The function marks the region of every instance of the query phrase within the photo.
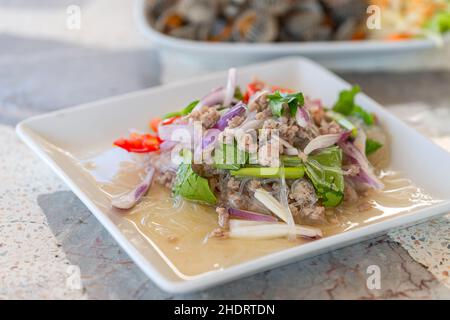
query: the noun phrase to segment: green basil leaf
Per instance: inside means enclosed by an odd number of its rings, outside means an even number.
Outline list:
[[[370,113],[365,110],[360,106],[355,104],[355,98],[357,94],[361,92],[360,86],[354,86],[349,90],[344,90],[340,92],[339,97],[332,110],[346,116],[353,116],[357,117],[361,119],[368,125],[374,124],[375,120],[374,116]]]
[[[209,186],[208,180],[200,176],[193,171],[191,164],[181,164],[178,169],[174,185],[172,191],[175,196],[180,196],[187,200],[199,202],[213,205],[217,202],[217,198],[211,190]]]
[[[366,141],[365,152],[367,156],[368,156],[374,153],[384,145],[375,140],[368,138]]]
[[[192,111],[196,106],[199,102],[199,100],[198,100],[191,102],[189,105],[180,111],[172,112],[165,114],[162,118],[163,120],[179,116],[185,116],[191,113]]]
[[[306,170],[306,174],[313,184],[317,194],[325,207],[334,207],[338,205],[342,202],[344,193],[344,179],[342,171],[342,151],[338,146],[333,146],[322,150],[315,154],[309,156],[305,164]]]
[[[272,113],[274,116],[281,117],[283,112],[283,107],[287,104],[291,116],[294,117],[296,113],[298,108],[304,105],[304,97],[302,93],[287,94],[276,91],[275,93],[267,96]]]

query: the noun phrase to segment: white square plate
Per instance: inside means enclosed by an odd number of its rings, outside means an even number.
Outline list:
[[[221,72],[210,75],[150,89],[73,108],[58,111],[26,120],[17,126],[18,134],[69,186],[145,273],[164,290],[180,293],[201,289],[311,256],[385,233],[390,229],[407,226],[450,211],[450,154],[445,151],[406,125],[364,94],[358,96],[358,104],[375,113],[392,138],[392,151],[391,168],[400,170],[418,186],[442,201],[424,208],[388,218],[379,222],[268,255],[234,266],[184,279],[175,274],[158,253],[120,214],[112,210],[108,199],[86,176],[76,162],[77,158],[90,154],[96,154],[111,147],[111,142],[125,133],[130,128],[145,130],[150,118],[176,109],[226,81],[227,72]],[[349,87],[348,83],[311,61],[299,58],[288,58],[239,69],[239,85],[245,85],[255,76],[275,84],[298,89],[313,97],[322,99],[325,105],[331,105],[335,100],[339,91]]]

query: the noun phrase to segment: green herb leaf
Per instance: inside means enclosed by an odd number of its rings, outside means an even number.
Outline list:
[[[367,156],[368,156],[374,153],[384,145],[375,140],[368,138],[366,141],[365,152]]]
[[[356,104],[353,110],[352,115],[356,116],[360,118],[368,125],[373,125],[375,121],[374,115],[368,112],[361,107],[357,105]]]
[[[295,156],[281,155],[281,161],[285,167],[292,167],[301,166],[303,163],[301,159],[297,156]]]
[[[243,95],[241,90],[239,86],[236,86],[234,96],[234,98],[238,100],[239,101],[241,101],[243,99]]]
[[[228,170],[238,170],[240,167],[248,162],[249,156],[248,152],[240,150],[239,149],[236,142],[234,140],[233,144],[223,144],[214,150],[214,166],[219,169]]]
[[[163,119],[173,118],[174,117],[181,116],[185,116],[191,113],[192,111],[196,106],[199,102],[199,100],[197,100],[190,103],[190,104],[180,111],[174,112],[169,113],[163,116]]]
[[[327,116],[328,116],[339,124],[339,125],[347,130],[351,131],[351,135],[354,139],[357,136],[358,132],[358,128],[345,116],[339,113],[329,110],[327,112]]]
[[[190,103],[190,104],[181,111],[182,116],[184,116],[190,114],[195,107],[196,107],[199,102],[199,100],[197,100]]]
[[[334,111],[346,116],[354,116],[360,118],[368,125],[374,124],[375,120],[373,115],[365,110],[360,106],[355,104],[355,97],[361,90],[359,86],[355,86],[348,90],[344,90],[340,92],[338,100],[333,107],[333,111]]]
[[[445,33],[449,31],[450,31],[450,10],[446,10],[448,11],[443,11],[439,12],[433,16],[433,17],[425,26],[425,28],[434,32],[441,34]]]
[[[210,204],[214,204],[217,202],[217,198],[211,190],[209,186],[208,180],[200,176],[193,171],[191,164],[181,164],[178,169],[174,185],[172,191],[175,196],[180,196],[187,200],[200,202]]]
[[[241,168],[238,170],[234,170],[230,171],[232,176],[241,177],[271,178],[280,178],[283,174],[285,179],[299,179],[303,177],[305,172],[305,169],[303,165],[300,165],[295,167],[285,167],[284,169],[280,168],[272,167],[249,167]]]
[[[284,105],[288,105],[291,116],[294,117],[297,111],[298,107],[304,106],[304,97],[302,93],[286,94],[276,91],[274,94],[268,95],[269,105],[271,109],[273,115],[278,117],[282,116]]]
[[[305,163],[306,173],[314,186],[317,194],[322,201],[323,205],[327,207],[334,207],[338,205],[342,202],[344,191],[344,179],[342,171],[342,151],[338,146],[334,146],[322,150],[314,155],[310,155]]]

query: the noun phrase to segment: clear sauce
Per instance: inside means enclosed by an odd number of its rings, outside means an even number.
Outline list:
[[[146,197],[134,208],[124,213],[124,218],[133,224],[138,232],[160,253],[163,258],[180,277],[187,278],[203,273],[224,268],[275,252],[300,245],[311,240],[298,239],[293,241],[288,239],[250,240],[208,238],[209,233],[218,227],[216,214],[213,208],[185,201],[174,202],[168,189],[154,183]],[[326,237],[384,220],[394,215],[403,214],[415,209],[433,204],[437,201],[420,189],[414,186],[411,181],[403,177],[399,172],[382,171],[381,178],[386,188],[382,191],[371,191],[357,202],[327,211],[327,222],[319,225]],[[81,162],[82,166],[100,189],[110,197],[127,191],[142,178],[148,159],[144,156],[129,154],[122,150],[116,148]],[[371,209],[361,210],[361,206],[367,207],[368,202]]]

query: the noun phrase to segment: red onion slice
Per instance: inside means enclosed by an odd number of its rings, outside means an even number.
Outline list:
[[[202,148],[204,149],[208,147],[210,145],[216,142],[218,137],[221,132],[222,131],[214,128],[212,128],[207,130],[202,140]]]
[[[235,89],[236,89],[237,71],[235,68],[230,68],[228,74],[228,79],[226,89],[224,95],[223,102],[223,106],[226,107],[230,106],[231,103],[234,97]]]
[[[346,141],[349,137],[351,133],[350,131],[343,131],[345,132],[335,134],[331,134],[323,135],[317,137],[310,141],[306,147],[305,146],[304,153],[307,155],[316,150],[326,148],[340,142]]]
[[[309,110],[317,108],[323,108],[323,105],[320,99],[311,100],[309,97],[305,97],[305,101],[304,108],[308,109]]]
[[[310,117],[308,111],[303,107],[299,108],[298,109],[295,116],[297,124],[301,127],[305,128],[308,127],[308,126],[310,122]]]
[[[223,103],[225,93],[225,89],[221,86],[215,89],[214,89],[200,100],[193,110],[193,111],[197,111],[201,109],[204,106],[208,106],[208,107]]]
[[[235,129],[239,129],[245,131],[243,132],[247,132],[249,130],[255,130],[259,129],[263,126],[264,122],[264,120],[246,120],[245,122]]]
[[[155,170],[152,166],[147,172],[145,177],[141,183],[137,185],[134,189],[126,193],[112,198],[111,203],[113,207],[120,209],[130,209],[135,206],[140,199],[146,194],[151,185]]]
[[[384,188],[383,183],[376,177],[370,164],[364,152],[361,152],[353,143],[349,142],[341,142],[339,145],[342,149],[345,155],[351,159],[352,161],[360,166],[360,170],[357,176],[350,178],[357,182],[366,184],[373,188],[378,190]]]
[[[179,142],[175,141],[165,140],[167,141],[163,141],[160,145],[160,151],[163,153],[171,151]]]
[[[186,135],[190,135],[190,137],[194,137],[193,136],[194,129],[192,125],[182,124],[167,124],[169,125],[164,125],[159,127],[158,132],[159,138],[164,141],[173,141],[174,134],[175,132],[176,134],[177,130],[181,130],[178,133],[182,136],[186,137]]]
[[[365,154],[365,150],[366,142],[367,138],[365,133],[363,129],[362,128],[358,128],[357,131],[357,135],[354,141],[354,144],[358,149],[361,153]]]
[[[228,126],[228,122],[235,117],[240,115],[246,112],[246,106],[244,103],[240,102],[237,104],[229,110],[223,115],[222,116],[214,126],[215,129],[218,129],[222,131]]]
[[[264,214],[252,212],[250,211],[240,210],[232,208],[229,208],[228,211],[230,215],[236,217],[247,220],[254,221],[262,221],[273,222],[277,222],[278,220],[276,217]]]
[[[219,104],[223,104],[226,108],[230,105],[233,99],[236,86],[236,78],[237,71],[233,68],[229,70],[227,85],[225,89],[221,86],[213,90],[201,99],[193,110],[196,111],[200,110],[204,106],[209,106],[207,107],[213,106]]]

